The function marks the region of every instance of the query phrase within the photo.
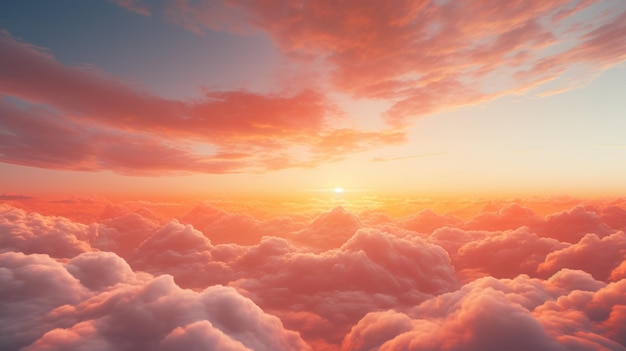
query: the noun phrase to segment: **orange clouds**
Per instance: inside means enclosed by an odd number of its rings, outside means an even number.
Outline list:
[[[197,32],[207,29],[233,29],[221,23],[237,23],[236,28],[256,29],[268,33],[286,54],[325,60],[330,66],[330,82],[335,89],[360,97],[391,100],[396,103],[384,114],[389,123],[402,125],[414,118],[439,111],[477,103],[511,93],[523,93],[549,80],[557,79],[566,71],[578,64],[590,64],[595,71],[605,69],[624,61],[624,8],[615,3],[614,13],[605,17],[583,12],[597,1],[546,1],[526,0],[513,3],[486,1],[443,2],[420,0],[411,0],[382,3],[375,1],[308,1],[288,2],[278,1],[229,1],[220,6],[211,1],[197,2],[181,1],[167,9],[173,21]]]
[[[199,91],[197,98],[183,101],[159,97],[143,87],[109,75],[92,66],[68,66],[58,61],[46,50],[17,40],[5,31],[0,36],[0,93],[4,96],[0,108],[3,118],[0,122],[5,136],[0,144],[2,162],[55,169],[110,170],[125,174],[217,173],[254,172],[295,167],[307,167],[341,159],[352,153],[405,142],[405,129],[417,117],[514,94],[525,93],[551,80],[559,91],[573,85],[559,81],[566,75],[575,77],[581,64],[596,73],[625,61],[624,10],[618,2],[610,4],[610,12],[598,14],[596,1],[519,1],[512,4],[487,1],[448,1],[404,0],[386,4],[375,1],[234,1],[223,2],[209,1],[167,3],[163,9],[140,1],[113,1],[127,10],[146,15],[164,11],[166,19],[199,33],[209,30],[226,30],[240,34],[262,32],[270,37],[295,75],[311,77],[284,84],[292,88],[262,93],[236,89]],[[380,115],[388,125],[387,130],[369,131],[339,124],[345,114],[331,98],[333,93],[346,93],[354,99],[384,100],[392,105]]]
[[[544,216],[517,204],[480,212],[468,220],[427,210],[402,218],[391,218],[371,210],[359,215],[339,207],[320,214],[280,212],[280,216],[262,218],[203,204],[173,218],[159,214],[158,205],[147,202],[109,206],[93,224],[81,224],[62,217],[46,216],[3,205],[0,217],[0,307],[5,312],[0,320],[0,347],[8,349],[78,349],[85,344],[105,350],[132,349],[167,350],[218,345],[227,350],[464,350],[539,349],[543,350],[624,349],[625,236],[618,228],[625,218],[619,201],[607,207],[601,203]],[[571,241],[582,230],[590,230],[578,241]],[[555,228],[566,241],[551,237]]]
[[[349,129],[335,129],[333,120],[342,113],[321,93],[305,89],[287,94],[262,94],[243,91],[207,91],[198,99],[186,101],[171,100],[155,96],[144,89],[105,74],[93,68],[65,66],[44,50],[22,42],[3,32],[0,36],[0,54],[2,61],[0,72],[0,93],[17,99],[3,98],[0,102],[0,127],[4,130],[0,149],[2,162],[47,168],[97,171],[110,170],[125,174],[161,174],[194,172],[211,173],[263,170],[315,165],[320,162],[339,159],[350,153],[375,146],[402,142],[403,132],[370,133]],[[350,137],[343,142],[337,139],[338,134]]]

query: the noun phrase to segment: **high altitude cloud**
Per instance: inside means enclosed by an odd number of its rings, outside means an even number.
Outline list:
[[[214,344],[225,350],[491,350],[514,349],[569,350],[626,350],[625,235],[617,229],[600,235],[612,226],[623,222],[624,211],[616,210],[614,205],[575,206],[570,210],[542,216],[521,205],[493,206],[467,219],[427,210],[400,219],[366,213],[367,220],[341,207],[318,214],[282,213],[281,220],[257,218],[251,214],[202,204],[174,219],[148,203],[109,205],[95,223],[79,223],[63,217],[42,215],[2,204],[0,215],[0,310],[0,349],[59,349],[146,350],[201,349]],[[534,231],[559,228],[558,237],[569,240],[583,229],[592,231],[573,244]],[[242,229],[246,244],[237,244],[236,234]],[[571,216],[572,226],[553,225]],[[181,220],[197,223],[206,233]],[[525,214],[514,221],[514,214]]]
[[[266,32],[286,54],[324,60],[331,65],[330,80],[333,87],[357,97],[392,100],[396,103],[384,114],[388,121],[395,124],[402,124],[413,118],[438,111],[476,103],[513,93],[524,93],[548,81],[559,78],[576,65],[588,65],[596,72],[624,62],[626,49],[625,9],[620,2],[612,3],[612,14],[594,15],[591,11],[583,16],[592,16],[583,22],[576,17],[597,2],[592,0],[568,1],[550,1],[526,0],[513,3],[477,0],[460,2],[452,1],[406,0],[390,2],[368,1],[263,1],[239,0],[224,2],[210,0],[195,2],[184,0],[167,7],[168,18],[195,32],[210,30],[250,31],[259,30]]]
[[[246,1],[175,1],[161,7],[136,0],[114,0],[121,7],[144,16],[162,11],[166,19],[200,34],[209,30],[225,30],[244,35],[250,32],[266,32],[288,63],[315,80],[298,82],[295,89],[261,93],[242,90],[201,91],[196,98],[184,101],[160,97],[139,86],[109,75],[91,66],[69,66],[57,61],[49,51],[18,40],[3,30],[0,36],[0,86],[3,139],[0,143],[0,161],[28,166],[96,171],[106,170],[135,175],[193,172],[215,173],[261,171],[315,165],[344,158],[348,154],[405,141],[405,129],[416,117],[494,99],[503,95],[526,93],[552,80],[554,87],[538,89],[538,95],[569,89],[587,76],[617,65],[626,59],[626,13],[621,1],[608,2],[606,11],[594,0],[552,1],[527,0],[515,2],[406,0],[383,3],[376,1]],[[382,114],[389,127],[380,131],[362,130],[340,124],[343,113],[329,96],[338,92],[359,99],[385,100],[392,106]]]
[[[108,0],[125,9],[148,17],[151,13],[148,7],[139,0]]]
[[[274,169],[314,165],[320,162],[339,159],[346,154],[380,145],[399,143],[403,140],[403,131],[366,132],[347,128],[336,129],[334,121],[342,112],[321,93],[304,87],[296,92],[281,94],[263,94],[244,91],[205,91],[198,99],[185,101],[162,98],[119,78],[110,76],[92,67],[68,66],[61,63],[45,50],[23,42],[3,30],[0,34],[0,113],[4,116],[0,121],[3,137],[0,143],[0,161],[38,167],[96,171],[105,169],[127,174],[156,174],[188,172],[218,173]]]

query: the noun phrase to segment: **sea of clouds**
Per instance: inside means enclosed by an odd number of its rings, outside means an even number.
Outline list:
[[[171,218],[145,204],[110,204],[91,222],[22,209],[18,204],[0,204],[0,349],[9,350],[342,350],[626,350],[626,211],[623,203],[594,206],[573,205],[570,209],[542,215],[515,202],[480,211],[468,218],[427,210],[396,217],[370,211],[354,212],[338,206],[325,211],[284,213],[263,218],[205,203]]]

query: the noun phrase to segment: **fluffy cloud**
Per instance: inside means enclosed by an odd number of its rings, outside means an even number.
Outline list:
[[[68,261],[65,268],[71,274],[84,286],[93,291],[101,290],[114,285],[118,283],[133,282],[135,278],[135,274],[127,263],[122,258],[111,252],[88,252],[79,255]]]
[[[408,217],[400,222],[402,227],[414,231],[427,234],[432,232],[439,228],[446,227],[451,227],[459,225],[462,221],[461,219],[448,214],[446,215],[440,215],[429,209],[425,209],[414,215]]]
[[[525,226],[513,231],[497,232],[487,234],[484,238],[471,241],[460,247],[453,257],[453,261],[457,270],[474,270],[477,275],[489,275],[499,278],[512,278],[520,274],[529,274],[533,276],[548,254],[570,246],[553,239],[542,238],[531,232]]]
[[[233,289],[220,286],[211,287],[201,292],[195,292],[180,289],[169,276],[162,276],[149,281],[145,285],[121,287],[108,294],[99,294],[73,307],[59,308],[49,313],[46,318],[59,323],[73,318],[80,321],[68,327],[51,329],[26,349],[31,350],[56,349],[61,350],[82,350],[87,345],[102,345],[103,349],[130,350],[164,350],[179,349],[186,346],[197,349],[209,343],[216,343],[232,350],[308,350],[297,333],[285,330],[277,318],[263,313],[252,301],[244,298]]]
[[[88,226],[74,222],[62,217],[43,216],[37,213],[28,213],[23,210],[6,205],[0,204],[0,252],[15,251],[19,252],[48,254],[52,256],[70,258],[82,252],[90,251],[91,247],[89,244],[90,230]]]
[[[2,308],[3,313],[0,343],[4,349],[18,349],[25,346],[27,350],[82,350],[91,348],[123,350],[176,349],[191,345],[193,349],[215,342],[232,350],[304,350],[308,349],[297,333],[285,330],[278,318],[266,314],[251,301],[243,297],[233,289],[221,286],[212,286],[200,292],[180,289],[169,275],[153,278],[145,274],[137,276],[122,259],[113,253],[82,253],[64,265],[45,255],[25,255],[21,253],[5,253],[0,255]]]
[[[601,217],[594,212],[586,210],[583,206],[577,206],[572,209],[553,214],[546,217],[541,233],[545,236],[557,239],[565,242],[576,243],[587,234],[592,233],[602,237],[614,232],[607,224],[603,223]]]
[[[610,276],[609,279],[613,281],[617,281],[626,278],[626,259],[624,259],[621,264],[612,271]]]
[[[407,240],[377,230],[361,229],[340,248],[317,254],[303,252],[276,259],[276,265],[264,270],[270,274],[254,275],[238,280],[232,285],[244,290],[261,306],[281,317],[287,326],[301,331],[305,339],[317,344],[319,348],[338,343],[353,324],[369,311],[389,308],[393,306],[418,303],[433,295],[457,288],[457,281],[445,251],[418,238]]]
[[[295,233],[294,240],[305,245],[319,249],[326,250],[339,247],[352,237],[357,230],[362,227],[358,218],[341,207],[337,207],[329,212],[320,214],[309,226],[299,232]]]
[[[624,324],[621,324],[626,294],[624,280],[609,284],[595,291],[572,291],[568,294],[560,297],[554,301],[548,301],[536,309],[533,313],[549,333],[555,336],[561,344],[570,349],[598,349],[621,350],[625,348],[623,337],[625,331]]]
[[[96,233],[92,243],[93,247],[101,250],[114,252],[120,256],[127,258],[131,251],[138,247],[140,243],[146,239],[156,231],[160,226],[159,221],[154,218],[147,218],[138,213],[133,213],[129,212],[120,216],[103,220],[102,223],[92,223],[91,230]]]
[[[161,228],[137,248],[130,261],[133,267],[153,273],[164,272],[173,275],[178,283],[184,286],[198,288],[213,284],[229,284],[238,288],[262,307],[284,317],[287,326],[295,329],[297,325],[306,337],[340,340],[343,334],[335,334],[339,324],[344,331],[354,322],[372,308],[390,307],[395,303],[416,303],[433,294],[453,289],[458,285],[446,251],[417,238],[403,239],[372,229],[355,231],[342,246],[331,250],[316,253],[294,246],[284,239],[266,236],[259,244],[247,247],[230,244],[213,244],[199,231],[188,225],[172,222]],[[338,222],[353,225],[359,221],[342,209],[336,209],[317,218],[309,228],[317,229],[316,234],[324,236],[323,227]]]
[[[495,212],[489,211],[481,212],[464,224],[464,227],[468,229],[479,230],[485,230],[494,231],[510,229],[515,229],[524,226],[528,227],[532,230],[535,230],[543,224],[543,218],[542,218],[536,214],[529,208],[524,207],[518,204],[509,204]]]
[[[611,275],[613,270],[617,270],[619,265],[626,259],[626,234],[623,232],[618,232],[600,239],[596,234],[589,234],[583,237],[577,244],[564,248],[560,250],[556,250],[547,255],[545,261],[538,267],[540,272],[547,273],[555,272],[563,268],[581,269],[586,271],[593,275],[596,279],[603,280],[607,280]]]
[[[214,243],[230,243],[245,244],[249,245],[258,243],[263,235],[268,234],[265,226],[250,215],[241,214],[228,212],[208,204],[203,204],[194,208],[181,219],[182,222],[191,224],[198,229]]]
[[[29,344],[52,327],[45,320],[39,321],[41,317],[55,308],[65,305],[76,305],[85,298],[89,296],[89,291],[58,262],[46,255],[36,254],[27,255],[20,252],[7,252],[0,254],[0,305],[3,312],[0,321],[0,348],[8,350],[17,350]]]
[[[416,307],[407,309],[403,312],[393,311],[370,313],[355,325],[343,341],[342,350],[439,350],[443,349],[460,350],[527,350],[531,349],[550,350],[608,349],[623,350],[620,338],[624,331],[623,325],[617,326],[616,321],[620,320],[624,302],[617,297],[623,287],[614,284],[605,286],[595,281],[595,287],[587,286],[587,290],[577,290],[586,286],[576,282],[574,275],[579,279],[594,281],[580,272],[573,271],[564,277],[557,277],[543,282],[523,276],[510,280],[480,279],[464,286],[460,290],[435,297]],[[583,294],[586,299],[578,306],[564,305],[564,309],[572,308],[572,314],[565,314],[563,310],[560,315],[549,313],[566,300]],[[597,305],[607,306],[609,313],[605,310],[592,323],[589,314],[603,309]],[[591,329],[584,321],[595,324]]]
[[[214,232],[205,233],[145,204],[108,206],[97,223],[81,224],[59,216],[46,216],[3,205],[3,244],[0,256],[0,308],[5,312],[0,319],[0,349],[49,350],[147,350],[202,349],[210,345],[226,350],[452,350],[542,349],[547,350],[624,349],[624,324],[626,313],[624,269],[624,232],[602,235],[588,234],[576,243],[564,242],[533,231],[526,223],[540,231],[551,226],[567,233],[605,230],[621,222],[622,211],[600,205],[592,211],[578,207],[541,218],[528,209],[515,205],[484,211],[465,221],[453,216],[426,211],[398,219],[366,213],[367,222],[340,206],[317,216],[285,213],[279,219],[261,220],[253,216],[202,204],[180,217]],[[253,228],[261,233],[282,233],[281,237],[267,235],[248,245],[227,242],[215,243],[208,237],[220,231],[234,235],[243,228]]]

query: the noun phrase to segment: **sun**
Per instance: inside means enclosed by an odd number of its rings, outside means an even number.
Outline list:
[[[341,187],[335,187],[334,190],[335,193],[339,194],[344,192],[344,189]]]

